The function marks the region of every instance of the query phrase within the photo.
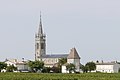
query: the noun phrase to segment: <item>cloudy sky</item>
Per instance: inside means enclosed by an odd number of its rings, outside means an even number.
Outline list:
[[[78,51],[80,56],[81,56],[81,63],[85,63],[89,61],[94,61],[98,60],[111,61],[115,60],[120,61],[120,8],[120,0],[0,0],[0,59],[1,61],[5,59],[6,58],[16,58],[20,59],[22,58],[34,60],[34,56],[35,34],[37,31],[39,25],[39,21],[40,11],[42,12],[42,21],[45,34],[46,32],[47,38],[47,53],[53,54],[54,53],[69,53],[69,52],[72,47],[76,47],[77,51]]]

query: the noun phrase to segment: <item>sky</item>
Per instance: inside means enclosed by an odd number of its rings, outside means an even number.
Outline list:
[[[20,59],[24,58],[27,60],[34,60],[35,48],[35,33],[37,32],[39,24],[40,15],[40,11],[41,11],[42,17],[42,22],[44,31],[47,36],[46,38],[47,48],[47,53],[51,54],[64,53],[69,53],[71,48],[75,47],[77,50],[81,58],[81,63],[87,63],[87,62],[100,60],[107,61],[120,61],[120,36],[119,38],[120,30],[120,0],[0,0],[0,60],[3,61],[7,58],[15,58]]]

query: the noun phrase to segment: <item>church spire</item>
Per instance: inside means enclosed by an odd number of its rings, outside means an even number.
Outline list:
[[[39,35],[42,34],[43,34],[42,24],[41,15],[41,11],[40,14],[40,20],[38,33]]]
[[[42,24],[41,15],[41,11],[40,14],[40,21],[38,31],[35,37],[35,60],[37,60],[41,61],[42,57],[42,55],[45,55],[46,53],[46,37],[44,33],[43,34]]]

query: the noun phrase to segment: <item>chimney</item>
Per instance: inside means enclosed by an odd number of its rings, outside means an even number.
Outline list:
[[[98,59],[96,62],[97,63],[99,63]]]

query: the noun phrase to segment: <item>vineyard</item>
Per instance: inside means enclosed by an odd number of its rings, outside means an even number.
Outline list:
[[[0,80],[120,80],[120,74],[118,73],[114,74],[116,73],[112,74],[100,73],[92,73],[78,74],[67,74],[53,73],[48,73],[50,74],[46,73],[0,73]]]

